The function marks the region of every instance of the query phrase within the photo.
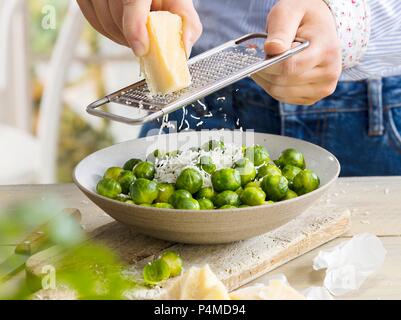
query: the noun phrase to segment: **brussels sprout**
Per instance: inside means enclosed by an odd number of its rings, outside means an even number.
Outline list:
[[[238,207],[231,205],[225,205],[219,208],[220,209],[224,209],[222,210],[227,209],[235,209]]]
[[[264,177],[268,175],[280,175],[282,174],[280,168],[279,169],[276,165],[269,163],[265,164],[262,165],[262,166],[258,168],[257,177],[258,179],[262,179]]]
[[[201,169],[210,174],[211,174],[216,171],[216,166],[213,162],[211,157],[207,156],[203,156],[201,157],[200,158],[199,165]]]
[[[130,199],[129,199],[124,202],[127,204],[136,204]]]
[[[211,200],[206,198],[201,198],[203,199],[199,199],[198,201],[200,208],[200,210],[210,210],[214,209],[214,205],[212,201]]]
[[[152,204],[146,203],[142,203],[144,204],[139,204],[139,206],[146,207],[153,207]]]
[[[259,166],[270,161],[270,157],[265,147],[260,145],[256,145],[246,148],[245,153],[245,157],[249,159],[253,162],[255,166]]]
[[[177,201],[176,202],[175,209],[192,210],[200,210],[200,206],[198,201],[192,198],[182,198]]]
[[[275,202],[276,201],[268,200],[270,201],[266,201],[266,204],[274,204]]]
[[[302,195],[310,192],[315,190],[319,187],[320,183],[320,179],[319,178],[312,170],[306,169],[305,169],[296,175],[293,181],[293,189],[298,195]]]
[[[203,183],[203,178],[200,172],[197,170],[193,168],[186,168],[181,172],[176,181],[176,188],[179,189],[187,190],[188,191],[192,194],[196,193],[202,187]]]
[[[236,191],[235,189],[235,193],[236,193],[240,196],[242,193],[244,189],[241,187],[239,187]]]
[[[288,190],[288,183],[287,179],[283,176],[275,175],[271,176],[265,176],[262,181],[261,185],[263,190],[266,194],[269,199],[274,201],[278,201],[285,197],[286,194]]]
[[[148,154],[147,158],[146,158],[148,162],[150,162],[155,163],[156,159],[160,159],[165,157],[167,154],[166,152],[159,150],[161,149],[157,149],[152,152],[153,153]]]
[[[220,140],[221,141],[213,140],[208,141],[210,142],[205,143],[202,147],[203,150],[207,151],[214,150],[219,148],[223,149],[224,147],[224,142]]]
[[[285,165],[282,170],[282,172],[283,176],[287,178],[288,182],[289,188],[292,188],[293,186],[293,180],[298,173],[302,171],[300,168],[292,165]]]
[[[248,158],[244,158],[235,162],[234,167],[236,169],[239,171],[241,178],[241,185],[243,185],[243,186],[249,182],[255,179],[256,175],[256,170],[254,165]]]
[[[118,177],[117,182],[119,182],[121,186],[122,190],[122,193],[127,194],[129,193],[129,188],[130,186],[136,178],[133,172],[132,171],[124,170],[123,170]]]
[[[157,149],[152,152],[154,153],[152,153],[155,158],[161,158],[165,157],[167,153],[166,152],[159,149]]]
[[[225,205],[239,206],[240,205],[240,201],[239,196],[236,192],[228,190],[226,190],[216,195],[213,201],[216,207],[221,207]]]
[[[250,206],[254,206],[261,205],[265,202],[266,196],[265,192],[262,189],[253,187],[248,187],[242,193],[240,198],[242,203],[243,203]]]
[[[159,192],[157,197],[156,200],[157,203],[168,203],[170,197],[171,197],[175,190],[174,185],[169,183],[158,183],[158,190]]]
[[[160,203],[156,203],[152,205],[152,207],[159,208],[174,209],[174,208],[171,204],[167,203],[166,203],[158,202]]]
[[[169,278],[171,273],[170,268],[168,264],[165,260],[161,259],[158,259],[146,265],[143,270],[143,278],[145,283],[149,285],[155,285]]]
[[[126,170],[132,171],[136,164],[141,163],[139,162],[143,162],[141,161],[143,160],[134,158],[129,160],[124,164],[123,169]]]
[[[244,186],[244,188],[253,187],[260,188],[261,186],[261,181],[257,180],[256,181],[252,181],[248,183]]]
[[[130,189],[130,196],[133,201],[137,204],[152,204],[153,201],[157,198],[158,194],[158,192],[157,183],[143,178],[138,178],[131,184]]]
[[[112,199],[117,198],[122,191],[120,184],[116,181],[117,180],[106,178],[104,178],[98,182],[96,189],[97,193],[101,195]]]
[[[155,179],[154,178],[155,172],[155,168],[153,163],[146,161],[145,162],[141,162],[136,165],[133,170],[134,174],[135,174],[136,178],[141,178],[151,180]]]
[[[186,190],[176,190],[171,196],[168,201],[168,203],[169,203],[175,207],[177,202],[182,199],[191,199],[192,197],[191,193]]]
[[[212,182],[214,189],[218,192],[229,190],[234,191],[238,189],[241,185],[241,178],[240,174],[236,169],[228,168],[225,168],[218,170],[212,174]]]
[[[120,174],[123,170],[122,168],[118,167],[109,167],[105,172],[103,178],[108,179],[112,179],[117,181]]]
[[[207,199],[212,200],[214,198],[215,194],[213,188],[209,187],[202,187],[196,194],[196,199]]]
[[[305,165],[305,160],[303,154],[292,148],[283,151],[280,155],[276,162],[277,165],[282,168],[287,165],[292,165],[298,167],[302,169],[305,169],[306,163]]]
[[[288,190],[285,197],[281,200],[287,200],[292,199],[298,197],[298,195],[293,191],[289,189]]]
[[[165,251],[160,257],[160,259],[165,261],[169,266],[170,270],[170,277],[174,277],[180,275],[183,269],[183,263],[181,258],[178,253],[177,253],[173,251]]]

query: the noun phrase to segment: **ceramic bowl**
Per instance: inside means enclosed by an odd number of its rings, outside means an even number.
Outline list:
[[[297,139],[281,136],[258,133],[235,131],[216,131],[206,133],[200,132],[184,132],[154,136],[123,142],[93,153],[81,161],[75,169],[74,176],[75,183],[86,196],[113,218],[127,225],[144,234],[157,238],[176,242],[198,244],[208,244],[225,243],[247,239],[268,232],[285,224],[302,213],[327,191],[337,178],[340,171],[339,161],[328,151],[316,145]],[[173,150],[179,148],[184,149],[200,145],[211,138],[218,139],[221,135],[225,142],[229,141],[234,143],[251,145],[256,144],[264,145],[270,153],[272,159],[276,159],[282,150],[289,148],[295,148],[304,154],[308,168],[312,169],[320,177],[321,185],[317,190],[290,200],[253,207],[219,210],[201,211],[162,209],[127,204],[98,195],[95,190],[97,184],[106,169],[111,166],[121,166],[130,158],[145,158],[147,154],[156,149]]]

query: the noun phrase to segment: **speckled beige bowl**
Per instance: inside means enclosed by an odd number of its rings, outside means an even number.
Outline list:
[[[82,160],[77,166],[74,173],[74,180],[78,187],[96,204],[112,217],[144,234],[161,239],[184,243],[207,244],[226,243],[246,239],[265,233],[290,221],[307,209],[312,203],[322,196],[338,177],[340,170],[339,162],[332,154],[320,147],[310,143],[296,139],[276,135],[227,131],[216,131],[207,133],[193,132],[177,133],[159,136],[148,137],[124,142],[96,152]],[[315,171],[321,179],[321,184],[320,188],[310,193],[294,199],[267,205],[229,210],[196,211],[184,210],[160,209],[127,204],[109,199],[99,195],[95,191],[96,184],[106,169],[111,166],[122,166],[125,161],[130,158],[145,158],[146,154],[157,148],[168,150],[198,146],[213,137],[215,140],[220,135],[224,137],[224,141],[234,142],[238,144],[261,144],[267,148],[272,158],[276,159],[282,150],[291,147],[295,148],[304,153],[307,163],[307,167]]]

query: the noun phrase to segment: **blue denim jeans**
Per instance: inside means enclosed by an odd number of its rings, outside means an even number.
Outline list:
[[[331,151],[340,160],[342,167],[341,176],[401,175],[401,77],[389,77],[385,78],[351,82],[339,82],[335,93],[312,106],[292,105],[278,102],[272,98],[250,79],[243,80],[221,90],[203,99],[204,107],[198,105],[187,107],[188,113],[185,117],[189,124],[191,129],[212,129],[217,128],[236,129],[240,127],[266,133],[278,134],[303,139],[319,145]],[[169,119],[177,121],[179,127],[183,117],[183,110],[178,110],[170,115]],[[146,135],[147,130],[160,127],[160,123],[154,122],[143,126],[142,135]],[[214,117],[205,117],[210,111]],[[185,129],[188,125],[184,123],[181,129]],[[204,121],[201,126],[196,126],[200,121]]]

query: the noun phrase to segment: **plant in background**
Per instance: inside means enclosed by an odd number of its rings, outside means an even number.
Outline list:
[[[68,4],[68,0],[30,0],[28,3],[28,8],[31,14],[30,34],[29,35],[32,46],[32,50],[33,54],[46,55],[50,54],[56,40],[58,34],[59,28],[62,23]],[[43,24],[44,20],[49,13],[48,8],[54,8],[54,13],[56,16],[51,18],[51,27],[45,27],[50,25],[50,24]]]
[[[29,13],[29,43],[32,56],[32,95],[34,106],[33,127],[36,131],[40,103],[43,92],[43,75],[51,55],[65,17],[69,3],[69,0],[29,0],[27,9]],[[58,150],[57,178],[59,182],[71,182],[73,169],[80,160],[95,151],[113,144],[113,140],[109,131],[109,125],[107,121],[102,121],[100,126],[94,128],[69,105],[65,104],[62,111],[60,122],[60,136]],[[85,65],[75,61],[66,88],[77,86],[82,87],[93,80],[95,86],[96,96],[104,96],[105,92],[102,62],[95,59]],[[100,49],[98,41],[98,35],[92,28],[86,27],[79,45],[79,52],[83,52],[90,57],[99,53]]]

